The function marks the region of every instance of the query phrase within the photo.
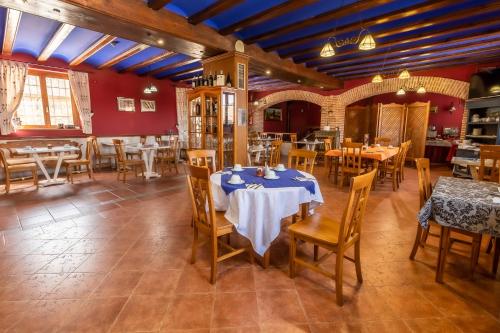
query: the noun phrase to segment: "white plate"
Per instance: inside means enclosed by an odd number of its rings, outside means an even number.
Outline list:
[[[279,176],[269,177],[271,176],[264,176],[265,179],[270,180],[276,180],[280,178]]]
[[[241,172],[245,170],[243,168],[239,169],[236,169],[232,168],[231,171],[236,172]]]
[[[274,168],[275,171],[279,172],[283,172],[287,170],[286,168],[280,169]]]
[[[245,183],[245,181],[243,179],[239,182],[231,182],[230,180],[226,181],[230,184],[235,185],[240,185]]]

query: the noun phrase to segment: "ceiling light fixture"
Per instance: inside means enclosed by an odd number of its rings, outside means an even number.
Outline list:
[[[376,75],[372,78],[372,83],[379,83],[383,82],[383,78],[382,75],[378,74]]]
[[[402,87],[397,91],[396,95],[401,96],[406,94],[406,92],[404,88]]]
[[[157,43],[160,45],[164,45],[164,40],[162,39],[158,39]]]
[[[266,75],[270,75],[271,73],[271,71],[270,70],[266,70],[265,73]]]
[[[410,72],[406,69],[405,69],[401,71],[398,76],[399,79],[409,79],[411,77]]]
[[[425,87],[421,84],[420,85],[416,92],[419,94],[425,94],[426,92],[426,91]]]
[[[340,48],[344,46],[358,44],[358,50],[371,50],[376,47],[376,43],[373,37],[370,32],[366,28],[362,28],[357,37],[349,37],[342,39],[337,39],[335,36],[328,39],[328,40],[324,45],[320,53],[320,57],[330,57],[335,55],[335,47]]]

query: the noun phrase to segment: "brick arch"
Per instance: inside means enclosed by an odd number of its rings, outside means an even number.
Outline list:
[[[440,77],[418,76],[411,77],[405,82],[397,78],[386,79],[381,83],[368,83],[351,89],[337,96],[342,104],[346,106],[363,99],[382,94],[396,92],[401,86],[418,87],[421,83],[425,87],[427,92],[446,95],[462,99],[466,99],[468,95],[469,83],[452,79]]]

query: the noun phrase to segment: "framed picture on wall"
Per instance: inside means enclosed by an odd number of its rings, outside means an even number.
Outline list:
[[[156,112],[156,105],[154,100],[145,100],[141,99],[141,112]]]
[[[277,121],[281,121],[282,119],[282,110],[278,108],[268,108],[266,109],[265,110],[264,119],[266,120]]]
[[[135,112],[135,101],[133,98],[117,97],[118,111],[127,112]]]

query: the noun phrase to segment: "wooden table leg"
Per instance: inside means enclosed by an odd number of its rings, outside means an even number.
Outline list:
[[[473,236],[472,245],[472,253],[471,258],[470,275],[472,279],[474,275],[474,274],[478,261],[480,253],[480,250],[482,238],[482,234],[477,234]]]
[[[334,185],[337,185],[338,181],[338,175],[339,163],[339,159],[338,157],[334,157],[332,158],[334,173]]]
[[[307,219],[309,208],[309,203],[304,203],[302,204],[301,205],[301,210],[300,215],[301,213],[301,218],[303,221],[306,217]]]
[[[495,278],[498,270],[498,269],[500,254],[500,237],[496,237],[495,240],[495,245],[494,256],[492,266],[492,273],[494,274]]]
[[[448,227],[442,226],[441,231],[438,260],[437,264],[436,273],[436,282],[441,283],[443,283],[443,278],[444,268],[446,260],[447,251],[448,251],[450,232],[450,228]]]
[[[375,190],[376,188],[376,184],[378,180],[378,175],[379,161],[377,160],[373,160],[373,169],[377,171],[376,172],[374,180],[372,184],[372,189]]]

